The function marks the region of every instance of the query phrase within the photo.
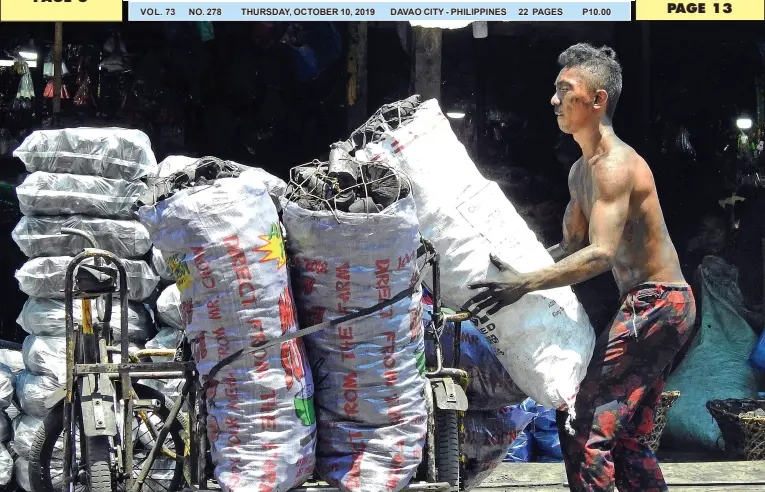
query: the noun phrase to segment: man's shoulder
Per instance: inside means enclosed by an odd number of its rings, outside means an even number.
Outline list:
[[[598,163],[594,170],[593,175],[595,186],[605,193],[619,193],[626,192],[632,188],[638,171],[641,158],[635,151],[628,146],[619,146],[611,149],[599,159]]]

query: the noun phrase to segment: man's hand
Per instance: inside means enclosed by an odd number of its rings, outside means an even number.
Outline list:
[[[527,278],[495,255],[491,253],[490,260],[500,270],[500,277],[495,281],[486,281],[474,283],[468,286],[471,289],[486,289],[476,295],[468,301],[467,305],[474,306],[471,310],[472,315],[489,308],[485,313],[490,316],[495,314],[500,310],[516,302],[522,297],[529,292]]]

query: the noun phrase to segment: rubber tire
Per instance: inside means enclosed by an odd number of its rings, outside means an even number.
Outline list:
[[[449,483],[452,487],[452,491],[458,491],[460,484],[460,459],[458,419],[456,411],[440,410],[436,409],[435,421],[436,433],[436,457],[435,455],[437,481]]]
[[[53,488],[50,476],[50,464],[54,447],[63,430],[63,405],[58,405],[48,413],[36,435],[30,450],[29,461],[29,473],[32,492],[60,492]],[[138,397],[142,399],[157,399],[164,402],[163,413],[165,417],[174,403],[155,389],[135,383],[133,387]],[[186,417],[179,413],[177,419],[173,422],[169,436],[176,440],[173,435],[182,436],[186,426]],[[180,490],[185,482],[183,474],[183,468],[181,462],[180,471],[176,470],[177,487],[172,487]],[[182,437],[178,439],[183,442]]]
[[[84,451],[85,457],[85,464],[89,481],[89,492],[116,492],[116,483],[111,468],[111,457],[109,439],[106,435],[87,438],[87,444]]]

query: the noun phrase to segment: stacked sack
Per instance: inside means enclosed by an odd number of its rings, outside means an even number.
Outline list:
[[[184,327],[180,315],[180,294],[172,272],[164,258],[162,253],[155,245],[151,247],[150,260],[153,269],[159,277],[159,294],[153,306],[158,330],[156,336],[147,342],[145,348],[150,349],[176,349],[182,339]],[[195,163],[199,159],[183,156],[169,156],[158,164],[157,178],[163,179]],[[159,391],[173,399],[181,393],[183,379],[147,379],[139,382]],[[150,358],[154,362],[167,362],[172,361],[174,357],[154,356]]]
[[[237,164],[209,159],[165,180],[166,190],[154,206],[141,207],[140,216],[173,272],[177,287],[164,290],[157,303],[158,318],[169,325],[180,324],[186,329],[201,378],[207,385],[207,431],[218,483],[223,491],[242,490],[288,490],[305,482],[313,472],[316,429],[313,406],[313,381],[301,340],[295,340],[253,352],[233,360],[216,374],[210,372],[219,362],[254,344],[298,330],[294,309],[278,216],[262,171],[254,169],[243,171]]]
[[[362,165],[350,158],[340,145],[332,148],[329,164],[314,163],[293,169],[290,187],[283,204],[283,220],[287,235],[287,250],[292,263],[297,311],[303,324],[308,327],[393,300],[387,307],[307,336],[306,345],[316,382],[316,407],[318,427],[317,470],[322,478],[343,492],[395,492],[407,486],[421,461],[426,429],[426,411],[424,397],[424,343],[422,325],[421,288],[413,281],[417,278],[416,252],[419,246],[418,224],[408,179],[386,166]]]
[[[5,410],[12,404],[14,392],[15,377],[11,368],[3,364],[0,364],[0,487],[10,484],[13,471],[13,460],[6,445],[12,437],[11,425],[11,421]]]
[[[153,294],[160,278],[142,258],[150,251],[151,243],[148,232],[135,218],[135,204],[148,188],[140,179],[157,173],[157,166],[148,137],[141,131],[115,128],[73,128],[69,129],[38,131],[29,136],[14,153],[31,173],[17,189],[20,208],[24,216],[13,231],[12,238],[30,259],[15,273],[20,289],[30,296],[16,322],[30,335],[24,341],[22,352],[25,368],[16,378],[16,391],[22,414],[14,420],[15,435],[14,450],[18,456],[16,466],[19,484],[28,491],[28,479],[24,465],[34,433],[47,413],[45,398],[65,383],[65,310],[64,293],[66,269],[73,257],[90,245],[82,237],[60,234],[61,228],[74,228],[90,233],[96,240],[98,248],[108,250],[123,260],[127,275],[129,305],[128,334],[131,344],[140,347],[152,337],[155,331],[151,314],[142,302]],[[121,341],[119,302],[114,302],[111,323],[114,343]],[[74,300],[74,322],[82,319],[81,302]]]

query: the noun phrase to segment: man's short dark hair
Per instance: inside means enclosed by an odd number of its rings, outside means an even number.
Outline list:
[[[588,88],[593,91],[603,89],[608,93],[607,109],[608,119],[612,118],[622,90],[622,68],[617,59],[614,50],[606,46],[596,48],[587,43],[579,43],[568,48],[559,55],[558,62],[562,68],[580,68],[589,75]]]

